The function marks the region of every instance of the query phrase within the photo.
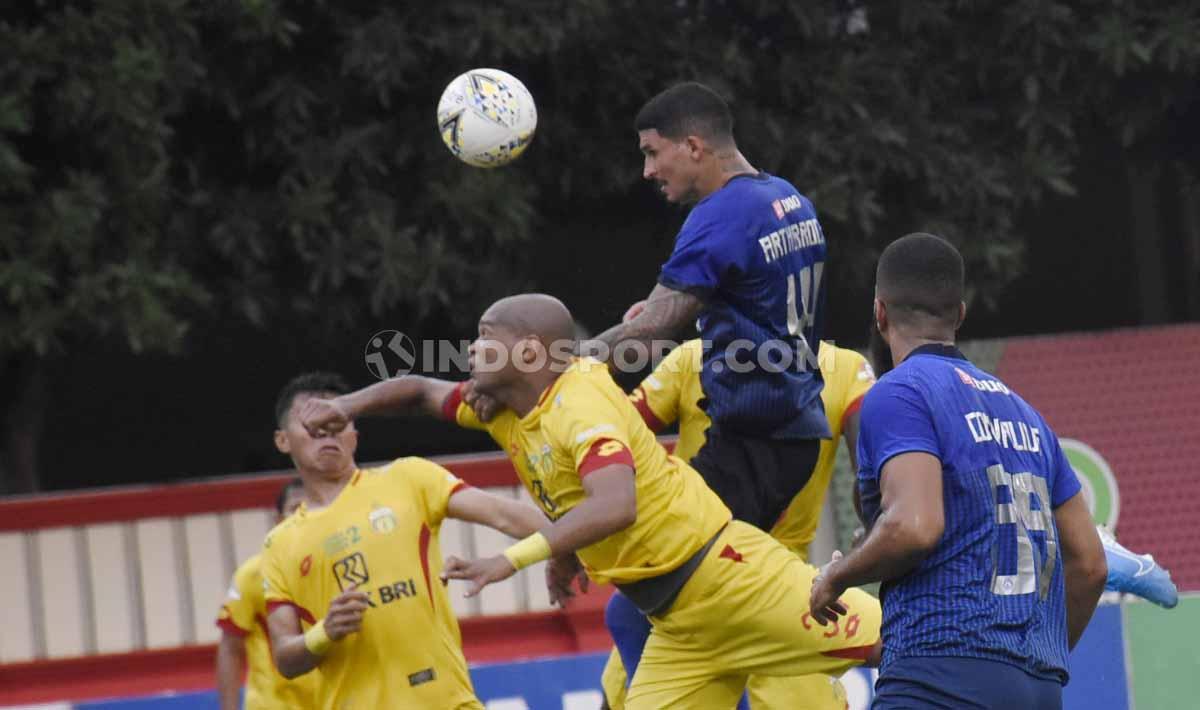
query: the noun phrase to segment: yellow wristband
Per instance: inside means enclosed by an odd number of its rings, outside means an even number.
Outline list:
[[[313,655],[322,656],[327,652],[332,643],[332,641],[325,630],[323,619],[308,630],[304,635],[304,642],[306,647]]]
[[[503,553],[516,570],[518,570],[549,558],[552,554],[550,546],[546,538],[539,531],[507,548]]]

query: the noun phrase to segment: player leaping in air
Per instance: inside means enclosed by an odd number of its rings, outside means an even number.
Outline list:
[[[359,416],[441,404],[444,415],[465,427],[486,429],[512,460],[522,482],[553,522],[494,558],[446,561],[445,576],[469,581],[468,595],[535,562],[554,558],[552,596],[557,596],[571,575],[561,573],[575,554],[593,581],[614,583],[647,614],[654,624],[626,703],[632,710],[733,708],[751,675],[839,674],[878,653],[879,605],[862,590],[850,590],[829,605],[844,613],[836,630],[813,624],[805,599],[817,571],[759,529],[731,518],[730,511],[687,463],[668,455],[604,366],[590,358],[554,359],[573,342],[574,325],[568,310],[553,297],[530,294],[503,299],[490,307],[479,321],[479,336],[469,349],[474,385],[505,408],[484,424],[461,399],[464,386],[419,376],[386,381],[346,396],[307,404],[301,420],[312,430],[335,430]],[[485,351],[507,354],[503,366],[483,367]]]
[[[275,665],[289,679],[320,668],[312,707],[330,710],[375,710],[379,708],[443,708],[455,710],[483,710],[472,689],[462,649],[458,624],[439,576],[442,558],[437,537],[445,517],[483,524],[518,538],[529,535],[546,522],[534,507],[468,487],[443,467],[421,458],[403,458],[377,469],[359,469],[353,460],[358,436],[352,421],[343,420],[336,429],[304,429],[298,416],[301,409],[347,391],[338,376],[310,375],[297,378],[284,388],[277,405],[276,447],[291,457],[303,482],[305,503],[266,537],[262,559],[269,635]]]

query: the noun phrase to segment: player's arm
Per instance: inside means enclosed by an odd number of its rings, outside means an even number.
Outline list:
[[[406,413],[423,413],[429,416],[455,422],[459,402],[466,402],[474,411],[475,417],[481,422],[488,422],[500,409],[491,398],[482,396],[475,392],[472,381],[456,382],[414,375],[409,375],[380,382],[348,394],[330,399],[313,398],[307,401],[300,413],[301,424],[313,434],[325,430],[338,432],[358,417]]]
[[[243,636],[223,630],[218,645],[216,659],[216,670],[217,690],[220,710],[237,710],[240,706],[240,694],[246,667],[246,654]]]
[[[472,487],[465,487],[459,489],[450,496],[446,511],[447,517],[483,525],[490,527],[514,538],[524,538],[537,532],[548,524],[548,520],[541,512],[532,506],[513,499],[488,493]]]
[[[364,613],[368,606],[368,596],[352,587],[334,599],[325,617],[302,633],[298,608],[291,604],[273,605],[267,619],[273,657],[277,668],[284,677],[291,679],[304,674],[317,667],[333,645],[361,628]]]
[[[633,466],[629,463],[613,463],[590,471],[581,479],[586,498],[558,520],[514,545],[500,555],[480,560],[466,561],[453,557],[447,560],[443,574],[447,578],[468,580],[472,583],[464,596],[474,596],[488,584],[506,579],[519,569],[549,558],[563,556],[599,541],[632,525],[638,519]]]
[[[852,476],[857,473],[858,467],[857,449],[860,420],[860,414],[856,407],[849,415],[844,418],[842,426],[842,434],[847,448]],[[859,520],[865,524],[862,511],[860,493],[856,484],[852,488],[852,501],[855,512]]]
[[[900,577],[914,569],[937,545],[944,531],[944,517],[941,461],[930,453],[914,451],[893,456],[881,469],[881,504],[880,513],[863,543],[843,558],[830,563],[814,583],[811,600],[811,612],[814,619],[823,624],[834,617],[826,611],[848,587]]]
[[[1081,491],[1053,511],[1062,553],[1067,615],[1068,646],[1073,648],[1083,633],[1093,614],[1105,585],[1107,574],[1107,564],[1104,549]]]
[[[660,283],[656,285],[638,312],[627,320],[610,328],[592,339],[581,344],[581,352],[607,362],[611,361],[617,344],[624,341],[638,341],[648,346],[653,339],[672,337],[693,323],[705,307],[704,300],[696,294],[673,289]]]

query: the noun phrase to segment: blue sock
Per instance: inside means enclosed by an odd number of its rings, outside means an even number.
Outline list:
[[[605,613],[605,621],[626,670],[627,678],[626,682],[627,686],[634,676],[651,629],[651,624],[645,616],[629,599],[619,592],[614,592],[606,606]],[[748,696],[744,693],[737,706],[737,710],[750,710]]]

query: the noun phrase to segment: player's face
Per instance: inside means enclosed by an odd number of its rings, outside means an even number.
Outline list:
[[[514,366],[512,360],[517,340],[506,327],[495,322],[490,312],[485,312],[478,325],[478,335],[468,348],[468,363],[472,378],[480,392],[486,393],[491,392],[511,382],[520,375]]]
[[[276,444],[280,451],[290,455],[298,469],[336,476],[354,467],[353,459],[357,444],[358,435],[353,422],[337,433],[319,432],[319,436],[313,436],[300,424],[299,413],[305,404],[311,397],[332,398],[332,394],[313,394],[301,393],[295,397],[287,417],[285,427],[276,432]]]
[[[666,200],[673,203],[684,203],[694,201],[696,193],[695,189],[697,165],[692,147],[687,141],[677,142],[663,136],[655,129],[639,130],[639,147],[644,157],[643,178],[654,182]]]

